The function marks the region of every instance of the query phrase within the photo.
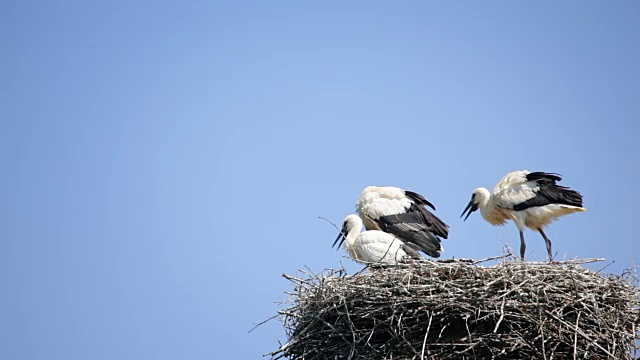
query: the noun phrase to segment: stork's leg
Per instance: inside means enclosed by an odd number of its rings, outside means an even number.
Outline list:
[[[542,229],[538,229],[539,233],[541,234],[545,241],[547,250],[549,257],[550,260],[553,260],[552,251],[552,245],[550,240],[543,231]]]
[[[526,247],[523,231],[521,230],[519,231],[521,243],[520,250],[521,259],[524,260]]]

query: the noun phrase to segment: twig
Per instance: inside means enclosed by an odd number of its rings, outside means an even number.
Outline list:
[[[493,331],[494,334],[498,332],[497,331],[500,325],[504,318],[504,308],[506,301],[506,297],[503,297],[502,303],[500,309],[500,317],[496,323],[495,327]]]
[[[278,317],[279,315],[280,314],[275,314],[277,315],[274,315],[261,322],[257,323],[252,329],[247,332],[250,333],[258,327]]]
[[[511,256],[513,255],[509,253],[501,255],[490,257],[484,259],[478,260],[472,263],[474,265],[475,265],[486,262],[501,259],[506,258]]]
[[[615,263],[615,259],[614,261],[612,261],[597,271],[597,273],[600,273],[608,267],[614,263]]]
[[[581,312],[578,312],[578,315],[576,319],[574,339],[574,343],[573,354],[574,360],[577,360],[577,356],[578,336],[578,330],[579,330],[578,326],[581,314]]]
[[[340,232],[342,232],[340,228],[338,228],[338,226],[329,220],[323,217],[318,216],[320,217],[317,218],[322,219],[326,221],[332,225],[334,226],[334,228]]]
[[[427,339],[430,329],[433,317],[432,313],[429,317],[429,321],[428,324],[423,341],[421,353],[421,360],[424,360],[424,356],[425,352]]]

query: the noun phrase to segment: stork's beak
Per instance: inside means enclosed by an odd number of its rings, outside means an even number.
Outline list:
[[[332,248],[335,247],[338,242],[339,242],[337,249],[337,250],[340,249],[340,248],[343,243],[345,239],[345,236],[343,231],[342,230],[334,242],[332,246]]]
[[[464,216],[466,212],[466,215],[463,221],[467,221],[465,220],[474,212],[478,209],[477,205],[474,202],[474,196],[472,196],[472,198],[462,213],[460,217]],[[468,210],[468,214],[467,212]]]

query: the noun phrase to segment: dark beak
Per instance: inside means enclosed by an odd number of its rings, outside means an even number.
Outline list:
[[[345,239],[345,236],[343,231],[342,230],[334,242],[332,246],[332,248],[336,246],[337,243],[338,245],[337,250],[339,250]],[[339,241],[339,245],[338,243]]]
[[[466,215],[463,221],[467,221],[466,220],[471,214],[471,213],[475,212],[478,208],[474,201],[473,196],[471,200],[468,204],[462,213],[460,217],[464,216],[466,212]],[[468,214],[467,212],[468,210]]]

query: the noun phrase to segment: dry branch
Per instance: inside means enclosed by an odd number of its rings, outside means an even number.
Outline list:
[[[302,278],[285,275],[295,286],[290,306],[279,313],[289,337],[288,342],[269,355],[274,359],[460,359],[634,359],[640,334],[640,317],[638,280],[634,270],[619,276],[605,276],[580,266],[600,259],[536,263],[507,260],[492,266],[480,266],[481,261],[436,262],[428,260],[389,267],[372,267],[369,272],[347,277],[344,270],[330,270]]]

